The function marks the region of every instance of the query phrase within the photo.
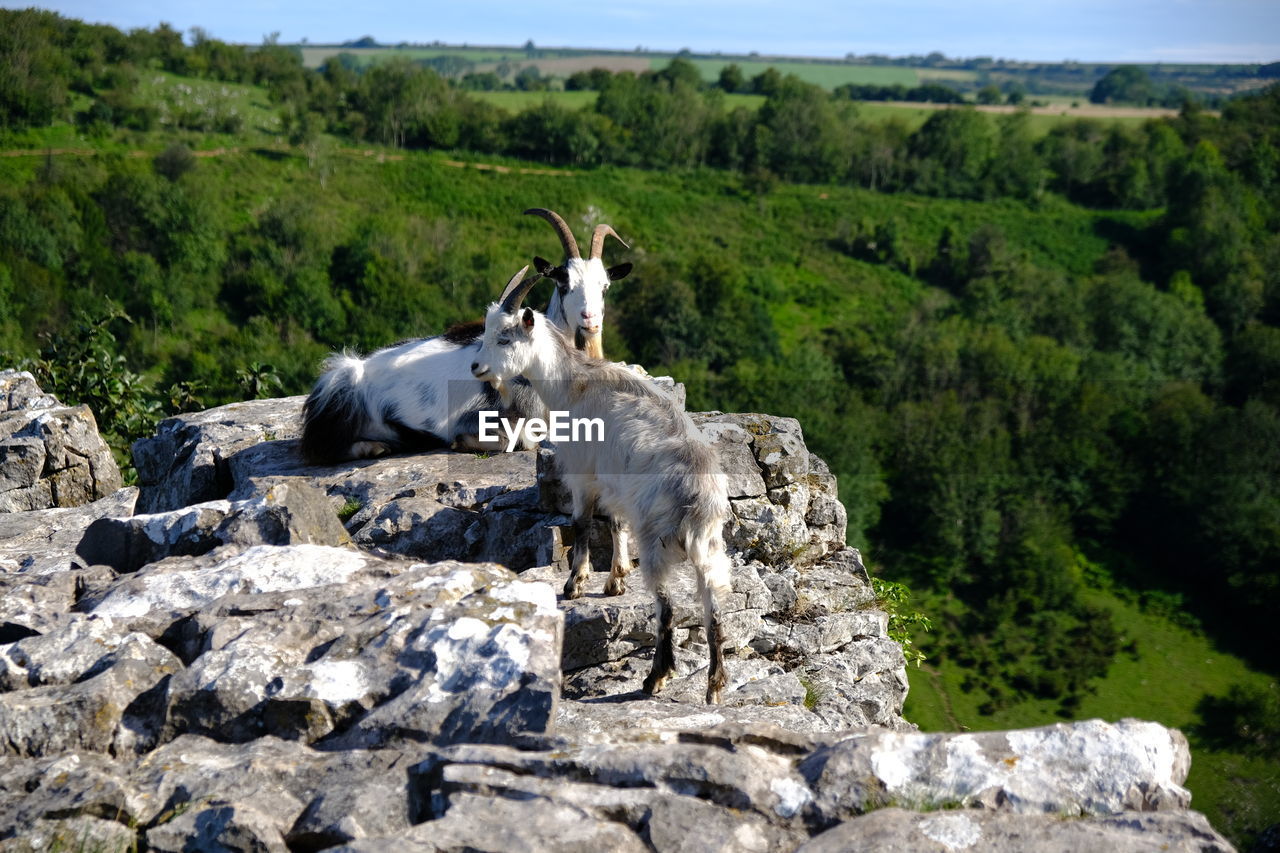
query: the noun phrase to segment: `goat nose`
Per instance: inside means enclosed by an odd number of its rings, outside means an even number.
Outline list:
[[[473,373],[477,370],[479,366],[479,362],[473,362],[471,365],[471,369]]]
[[[580,312],[581,317],[585,320],[591,320],[594,316],[593,312],[584,310],[584,311]]]

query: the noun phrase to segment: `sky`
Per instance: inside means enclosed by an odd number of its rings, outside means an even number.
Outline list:
[[[123,28],[154,27],[163,20],[185,32],[196,26],[223,41],[258,44],[269,34],[279,32],[281,42],[339,43],[369,35],[383,43],[409,42],[484,45],[521,45],[530,40],[542,47],[586,47],[732,53],[829,57],[873,53],[897,56],[939,51],[951,57],[985,56],[1032,61],[1249,63],[1280,61],[1280,0],[935,0],[607,0],[597,5],[518,0],[440,3],[433,0],[218,0],[54,0],[38,4],[66,16]],[[23,8],[31,3],[0,0],[0,7]]]

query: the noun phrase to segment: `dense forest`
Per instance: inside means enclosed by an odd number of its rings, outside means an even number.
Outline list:
[[[776,73],[749,82],[766,100],[758,110],[727,108],[723,93],[678,59],[661,72],[595,74],[596,103],[576,111],[549,102],[511,115],[495,109],[429,68],[407,62],[305,70],[294,51],[272,43],[250,49],[162,27],[125,33],[36,11],[0,11],[0,123],[7,148],[43,147],[55,128],[70,126],[97,155],[7,158],[0,170],[0,364],[28,366],[64,398],[92,404],[121,455],[164,414],[254,396],[306,392],[324,353],[345,346],[367,350],[475,316],[515,268],[555,249],[544,226],[518,215],[526,206],[552,206],[578,222],[609,221],[630,242],[635,274],[609,293],[609,353],[676,376],[689,387],[691,407],[768,411],[800,418],[810,444],[838,473],[853,544],[925,598],[935,630],[918,640],[931,659],[960,665],[987,714],[1034,697],[1070,716],[1118,656],[1138,652],[1086,590],[1107,583],[1197,625],[1266,671],[1280,613],[1280,86],[1230,100],[1217,115],[1187,104],[1178,117],[1129,127],[1079,119],[1035,136],[1024,112],[993,117],[968,109],[939,109],[916,131],[892,120],[862,120],[853,90],[831,92]],[[1280,709],[1273,691],[1243,686],[1207,705],[1225,742],[1280,759]],[[258,88],[279,123],[261,128],[228,98],[159,107],[146,82],[158,73]],[[571,176],[505,173],[452,166],[453,158],[575,170]],[[350,146],[375,146],[392,156],[365,157]]]

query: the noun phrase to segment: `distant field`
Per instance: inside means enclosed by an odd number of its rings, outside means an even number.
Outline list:
[[[1082,99],[1077,99],[1079,106],[1071,107],[1072,99],[1057,99],[1051,106],[1031,108],[1031,130],[1037,136],[1045,134],[1056,125],[1079,118],[1088,118],[1129,125],[1139,124],[1149,119],[1175,115],[1177,111],[1154,108],[1147,109],[1093,105]],[[476,97],[510,112],[517,112],[548,100],[570,109],[577,109],[594,103],[597,93],[589,91],[553,91],[543,92],[500,91],[471,93]],[[910,102],[859,102],[858,107],[860,117],[873,121],[899,120],[912,129],[922,125],[932,113],[947,106]],[[754,110],[764,103],[764,96],[732,94],[724,97],[725,109],[744,107]],[[979,106],[973,108],[983,112],[997,114],[1013,112],[1015,108],[1004,106]]]
[[[594,104],[598,94],[593,91],[559,91],[537,92],[511,91],[471,92],[470,94],[478,99],[489,103],[509,112],[515,113],[548,101],[569,109],[576,109]]]
[[[352,54],[363,64],[397,58],[414,59],[425,59],[444,56],[456,56],[475,62],[497,62],[507,59],[525,59],[524,52],[517,48],[505,49],[473,48],[429,47],[396,48],[390,47],[366,48],[349,48],[338,46],[300,46],[304,66],[317,69],[329,58],[342,53]]]
[[[808,82],[830,89],[846,83],[882,85],[891,85],[898,83],[909,87],[919,84],[915,69],[892,66],[872,66],[837,63],[754,60],[743,60],[730,57],[711,59],[690,59],[708,82],[717,80],[723,66],[736,63],[748,79],[771,67],[783,74],[793,74]],[[669,65],[670,59],[665,57],[651,59],[651,66],[656,70]]]
[[[537,56],[531,58],[520,48],[411,47],[405,48],[354,48],[302,46],[303,64],[313,69],[340,53],[351,53],[363,64],[397,58],[415,60],[454,56],[476,63],[476,71],[487,71],[504,62],[523,67],[534,65],[545,75],[566,76],[574,71],[604,68],[613,71],[631,70],[636,72],[667,67],[671,60],[669,55],[654,56],[639,54],[597,54],[575,51],[539,51]],[[726,57],[690,59],[707,81],[715,81],[725,65],[736,63],[749,79],[771,67],[783,74],[794,74],[804,80],[831,89],[845,83],[916,86],[921,79],[916,70],[907,67],[853,65],[840,62],[806,62],[782,60],[774,61]],[[931,79],[971,80],[973,72],[958,71],[953,72],[939,71]]]

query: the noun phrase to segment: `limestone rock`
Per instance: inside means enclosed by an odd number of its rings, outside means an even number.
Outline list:
[[[181,665],[171,652],[142,634],[125,630],[108,619],[75,615],[56,630],[0,646],[0,693],[28,688],[71,684],[94,676],[123,660],[136,660],[168,672],[176,671]]]
[[[79,506],[110,495],[122,487],[120,472],[110,450],[99,434],[93,414],[87,406],[65,407],[52,396],[42,393],[30,373],[0,370],[0,512],[20,512],[50,508]]]
[[[166,663],[128,658],[120,659],[98,674],[74,684],[38,687],[0,694],[0,752],[26,756],[41,756],[79,750],[123,754],[147,750],[154,745],[157,708],[151,690],[181,665],[170,655]]]
[[[240,501],[215,500],[164,513],[146,514],[122,518],[100,518],[89,525],[75,552],[87,564],[105,564],[120,572],[133,572],[145,565],[173,556],[204,554],[220,545],[286,545],[297,544],[342,545],[351,541],[331,505],[317,489],[302,480],[275,481],[258,496]]]
[[[138,839],[137,831],[115,820],[89,816],[75,816],[40,820],[3,842],[3,849],[8,853],[45,853],[58,850],[81,850],[126,851],[137,849]]]
[[[1032,850],[1047,853],[1076,853],[1089,850],[1108,853],[1147,853],[1152,850],[1173,853],[1233,853],[1234,849],[1199,813],[1151,813],[1125,812],[1112,816],[1075,819],[971,809],[920,813],[887,807],[837,825],[797,848],[797,853],[840,853],[851,850],[873,850],[888,853],[953,853],[957,850],[980,850],[995,853],[1019,853]]]
[[[1124,812],[1186,809],[1191,795],[1182,787],[1191,759],[1182,733],[1148,722],[1125,720],[1115,724],[1093,720],[1017,731],[952,734],[887,733],[855,736],[817,750],[802,762],[799,769],[815,792],[815,811],[824,820],[835,822],[892,802],[926,810],[956,804],[1003,809],[1021,814],[1114,815]]]
[[[154,437],[135,442],[132,449],[141,489],[138,508],[143,513],[164,512],[207,501],[225,498],[233,488],[227,460],[238,450],[264,442],[297,437],[300,427],[299,418],[303,396],[229,404],[202,412],[169,418],[161,422]]]
[[[91,503],[72,508],[57,508],[0,514],[0,578],[19,573],[30,576],[70,571],[75,560],[75,550],[88,527],[100,518],[132,516],[138,493],[137,487],[128,487]]]
[[[340,731],[343,744],[378,747],[399,739],[446,744],[459,739],[504,740],[547,729],[559,690],[559,621],[551,591],[544,586],[517,580],[495,565],[440,564],[408,566],[397,577],[350,594],[337,589],[295,590],[289,598],[255,602],[240,594],[225,609],[253,613],[253,620],[232,618],[230,626],[211,623],[202,643],[206,647],[170,685],[167,737],[186,732],[207,734],[231,741],[246,741],[268,734],[311,742]]]
[[[467,853],[471,851],[562,851],[566,853],[597,853],[602,850],[623,853],[643,853],[649,849],[635,834],[613,820],[596,818],[580,809],[543,801],[471,796],[460,794],[452,798],[449,812],[439,819],[419,824],[396,836],[355,842],[333,849],[345,853]]]
[[[407,829],[411,818],[408,767],[428,754],[428,750],[413,748],[379,751],[318,751],[298,742],[266,737],[242,744],[223,744],[195,735],[186,735],[144,756],[129,777],[130,787],[148,794],[133,810],[137,823],[147,827],[147,843],[174,843],[200,829],[199,822],[185,833],[170,834],[160,829],[174,813],[213,807],[221,810],[205,819],[218,833],[255,835],[274,843],[281,837],[296,849],[315,849],[368,835],[370,830],[383,834]],[[338,803],[370,803],[369,809],[340,815],[334,810]],[[381,794],[372,802],[366,795]]]

